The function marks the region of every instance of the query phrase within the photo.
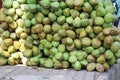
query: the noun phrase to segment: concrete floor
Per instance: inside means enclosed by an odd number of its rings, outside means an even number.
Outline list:
[[[76,71],[72,69],[60,69],[62,70],[52,69],[41,68],[39,67],[40,68],[33,67],[35,68],[31,67],[27,67],[22,65],[10,66],[0,66],[0,80],[119,80],[120,76],[120,64],[116,64],[116,65],[112,67],[109,71],[103,73],[99,73],[94,71],[95,72],[88,72],[84,70],[78,71]]]

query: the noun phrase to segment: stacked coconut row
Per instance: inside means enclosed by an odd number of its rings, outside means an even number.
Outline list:
[[[0,29],[0,65],[4,65],[8,64],[11,65],[20,64],[24,64],[30,66],[43,66],[41,67],[60,69],[64,68],[64,69],[73,67],[76,70],[87,69],[85,70],[91,71],[96,70],[100,72],[103,72],[107,70],[116,63],[116,59],[120,57],[120,37],[116,35],[120,34],[120,30],[112,27],[112,23],[116,21],[118,17],[113,13],[117,10],[113,6],[111,0],[104,0],[106,1],[98,0],[3,0],[3,7],[0,12],[0,17],[1,25],[2,25]]]

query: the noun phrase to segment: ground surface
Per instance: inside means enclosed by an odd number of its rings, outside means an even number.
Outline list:
[[[76,71],[72,69],[65,69],[67,70],[63,69],[60,70],[52,69],[38,68],[28,67],[20,65],[12,66],[0,66],[0,80],[120,80],[120,60],[118,60],[118,64],[114,65],[109,71],[103,73],[99,73],[94,71],[95,72],[88,72],[84,70],[78,71]]]

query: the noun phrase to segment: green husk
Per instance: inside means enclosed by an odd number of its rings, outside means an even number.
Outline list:
[[[70,65],[68,61],[62,61],[62,65],[63,69],[65,69],[69,68]]]
[[[65,61],[69,59],[69,55],[70,56],[68,52],[64,52],[66,53],[63,53],[63,60],[65,60]]]
[[[71,63],[75,63],[77,61],[77,57],[73,55],[72,54],[69,58],[69,62]]]
[[[112,59],[114,56],[113,52],[110,50],[106,50],[105,53],[105,58],[108,59]]]
[[[7,64],[7,59],[5,58],[0,57],[0,66],[3,66]]]
[[[53,61],[50,59],[46,59],[44,63],[44,66],[47,68],[52,68],[53,66]]]
[[[87,57],[87,61],[90,62],[95,62],[96,60],[94,56],[92,55],[88,55]]]
[[[104,72],[104,66],[102,64],[98,63],[96,65],[96,70],[99,72]]]
[[[91,42],[91,39],[87,37],[83,38],[81,40],[82,47],[83,46],[85,47],[90,46]]]
[[[100,51],[97,49],[96,49],[92,51],[92,55],[97,58],[100,56]]]
[[[81,63],[78,61],[76,61],[76,62],[72,64],[73,68],[78,71],[79,70],[81,70]]]
[[[87,70],[89,71],[93,71],[95,68],[96,64],[94,63],[89,63],[87,66]]]

